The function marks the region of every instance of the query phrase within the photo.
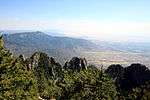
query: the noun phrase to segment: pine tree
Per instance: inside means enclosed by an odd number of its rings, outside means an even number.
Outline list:
[[[31,71],[28,71],[26,66],[23,64],[22,59],[19,58],[15,59],[13,58],[11,53],[4,48],[4,43],[1,35],[0,40],[0,99],[5,100],[24,100],[37,99],[36,84],[36,80],[35,82],[34,77]]]
[[[102,70],[98,70],[88,68],[87,70],[79,71],[81,72],[69,73],[64,75],[64,79],[62,83],[65,85],[62,85],[63,89],[62,95],[61,98],[64,99],[82,100],[111,100],[115,99],[116,95],[116,88],[113,81],[106,75],[104,74]]]

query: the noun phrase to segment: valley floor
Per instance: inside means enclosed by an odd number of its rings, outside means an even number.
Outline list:
[[[99,51],[101,52],[83,52],[81,55],[81,57],[85,57],[87,60],[89,64],[94,64],[98,66],[99,66],[103,65],[104,67],[105,68],[112,64],[120,64],[124,66],[131,65],[129,64],[135,63],[139,63],[144,64],[150,68],[150,54],[135,53],[127,52],[111,51],[103,51],[105,52]]]

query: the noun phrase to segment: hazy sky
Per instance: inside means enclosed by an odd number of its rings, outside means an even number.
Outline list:
[[[150,0],[0,0],[0,29],[3,30],[7,29],[8,30],[53,30],[64,33],[68,36],[82,37],[86,37],[94,39],[104,40],[125,41],[131,41],[129,40],[138,41],[150,41]]]

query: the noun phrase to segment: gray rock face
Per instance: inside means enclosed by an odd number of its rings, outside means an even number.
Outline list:
[[[37,73],[42,71],[44,74],[44,76],[48,78],[49,77],[53,76],[53,77],[57,75],[58,75],[58,74],[62,69],[61,65],[60,64],[56,62],[54,58],[50,57],[46,54],[41,52],[37,52],[33,54],[30,58],[26,59],[26,61],[25,61],[28,68],[28,69],[32,69],[36,71]]]
[[[67,70],[68,69],[75,71],[79,71],[83,69],[87,69],[87,62],[85,58],[83,58],[73,57],[70,61],[65,63],[64,68],[65,69]]]

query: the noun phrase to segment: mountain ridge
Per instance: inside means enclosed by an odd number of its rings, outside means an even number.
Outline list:
[[[6,48],[7,48],[11,51],[16,55],[19,56],[20,54],[24,54],[27,57],[31,56],[34,52],[39,51],[45,52],[48,53],[49,56],[52,56],[58,58],[58,57],[61,59],[58,59],[59,61],[64,57],[66,61],[68,57],[69,58],[70,58],[76,55],[80,55],[78,54],[82,51],[95,50],[96,47],[97,49],[97,45],[90,41],[83,39],[79,39],[67,37],[63,37],[51,36],[42,32],[38,31],[34,32],[25,32],[10,34],[3,34],[5,44]],[[62,58],[60,58],[61,56]]]

